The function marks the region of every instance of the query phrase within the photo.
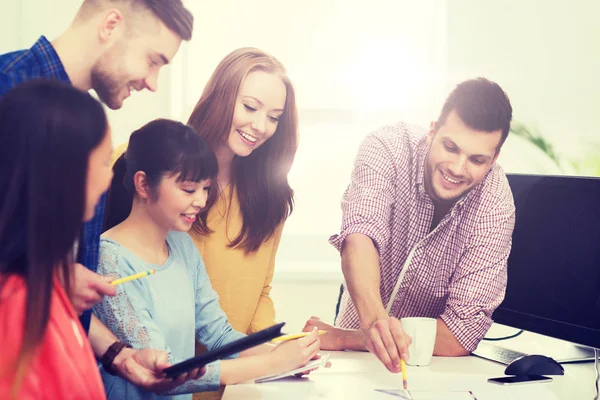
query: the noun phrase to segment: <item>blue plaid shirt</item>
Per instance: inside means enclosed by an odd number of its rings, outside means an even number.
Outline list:
[[[12,52],[0,56],[0,98],[13,88],[26,81],[38,78],[54,79],[70,83],[71,82],[57,53],[51,43],[42,35],[35,44],[29,49]],[[79,243],[78,261],[94,272],[97,270],[98,260],[99,241],[102,229],[106,197],[106,193],[100,200],[93,219],[83,226],[82,238]],[[82,313],[81,322],[86,332],[88,331],[91,315],[91,309]]]

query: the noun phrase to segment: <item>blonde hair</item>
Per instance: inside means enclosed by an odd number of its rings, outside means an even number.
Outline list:
[[[289,185],[287,179],[297,148],[297,114],[294,88],[283,65],[274,56],[255,48],[240,48],[227,55],[219,64],[210,78],[188,121],[211,146],[214,150],[222,143],[226,141],[230,131],[239,88],[247,75],[255,71],[263,71],[280,77],[286,88],[286,102],[276,130],[272,137],[246,157],[235,157],[233,183],[236,187],[243,219],[242,229],[238,237],[231,242],[232,247],[240,246],[248,252],[256,251],[262,243],[271,237],[279,225],[285,221],[293,209],[293,191]]]

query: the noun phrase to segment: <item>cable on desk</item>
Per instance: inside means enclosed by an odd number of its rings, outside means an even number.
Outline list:
[[[599,388],[600,376],[599,365],[600,352],[598,349],[594,349],[594,363],[596,376],[595,379],[595,395],[594,400],[599,400]]]
[[[510,339],[514,338],[520,335],[525,331],[523,330],[519,330],[518,332],[512,335],[501,337],[496,337],[490,338],[484,337],[483,340],[490,341],[498,341]]]

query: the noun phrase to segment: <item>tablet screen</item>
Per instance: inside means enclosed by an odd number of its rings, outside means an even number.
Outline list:
[[[189,371],[195,368],[199,368],[210,363],[227,357],[271,340],[282,335],[281,330],[285,323],[280,323],[237,340],[215,349],[210,350],[203,354],[189,359],[162,370],[168,377],[172,378]]]

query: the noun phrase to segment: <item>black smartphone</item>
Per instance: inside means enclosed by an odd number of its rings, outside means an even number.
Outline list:
[[[534,383],[538,383],[551,382],[553,378],[539,375],[523,375],[521,376],[508,376],[488,379],[488,382],[491,383],[503,385],[519,384]]]
[[[285,323],[280,323],[237,340],[215,349],[209,351],[199,356],[188,359],[165,369],[163,371],[169,378],[173,378],[183,373],[208,364],[212,362],[261,344],[282,335],[281,330]]]

